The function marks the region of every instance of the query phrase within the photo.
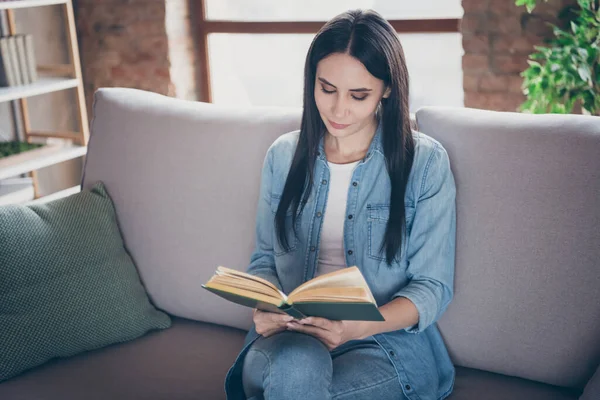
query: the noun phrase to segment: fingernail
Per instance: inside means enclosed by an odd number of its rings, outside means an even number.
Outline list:
[[[293,321],[294,319],[295,318],[291,316],[287,316],[285,320],[288,321]]]

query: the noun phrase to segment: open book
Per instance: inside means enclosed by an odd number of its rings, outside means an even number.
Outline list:
[[[235,270],[219,266],[211,279],[202,287],[228,300],[238,304],[271,312],[284,313],[299,319],[310,316],[322,317],[332,320],[351,320],[384,321],[383,317],[379,311],[375,300],[366,282],[359,269],[354,266],[319,276],[299,286],[287,296],[274,285],[265,279]]]

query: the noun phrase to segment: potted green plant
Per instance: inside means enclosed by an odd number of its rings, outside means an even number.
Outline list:
[[[41,147],[43,145],[16,141],[4,141],[0,143],[0,158],[8,157],[8,156],[20,153]]]
[[[521,75],[524,79],[522,89],[527,98],[520,108],[522,112],[539,113],[571,113],[578,107],[584,114],[600,115],[600,9],[598,0],[576,0],[579,7],[574,10],[574,18],[570,21],[569,28],[564,30],[552,24],[554,37],[548,41],[547,46],[535,46],[536,51],[530,55],[529,66]],[[525,5],[530,14],[535,7],[537,0],[516,0],[515,5],[520,6]]]

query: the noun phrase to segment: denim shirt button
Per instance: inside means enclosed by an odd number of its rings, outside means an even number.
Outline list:
[[[316,247],[315,246],[311,246],[310,249],[310,250],[314,252],[316,249]]]
[[[316,216],[320,218],[322,215],[322,213],[321,212],[317,212]]]
[[[348,252],[349,255],[352,255],[353,253],[352,249],[351,251],[350,249]]]
[[[353,219],[353,215],[350,215],[349,214],[348,219],[352,220],[350,219]]]
[[[322,180],[322,184],[324,185],[327,184],[327,180]]]
[[[358,184],[358,182],[353,182],[352,186],[353,185],[355,188]]]
[[[394,351],[391,351],[389,352],[390,356],[393,356],[391,357],[395,356],[395,352]]]
[[[408,383],[406,386],[405,384],[405,389],[409,391],[411,390],[411,387]]]

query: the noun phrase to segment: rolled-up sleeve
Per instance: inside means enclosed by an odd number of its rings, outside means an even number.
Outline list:
[[[258,202],[255,229],[255,247],[250,259],[250,264],[247,269],[247,273],[267,280],[272,283],[281,291],[282,287],[276,271],[274,253],[273,249],[274,217],[270,207],[271,195],[271,186],[273,171],[273,146],[270,147],[266,155],[263,164],[261,175],[260,192]]]
[[[408,261],[407,274],[410,283],[394,294],[393,298],[404,297],[410,300],[419,311],[419,323],[405,330],[414,334],[424,331],[427,327],[436,322],[446,309],[453,296],[456,232],[456,188],[447,153],[443,147],[436,143],[428,159],[420,182],[412,228],[409,235],[406,257]]]

